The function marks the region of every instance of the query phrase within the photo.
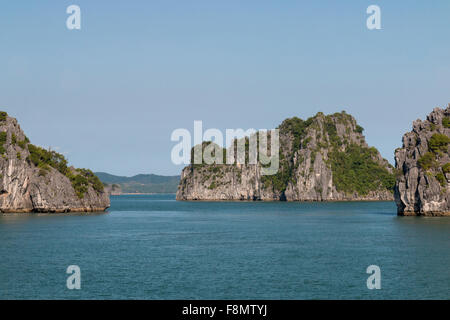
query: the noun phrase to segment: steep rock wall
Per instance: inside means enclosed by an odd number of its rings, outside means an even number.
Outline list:
[[[403,135],[403,146],[395,151],[395,157],[397,173],[397,179],[395,187],[395,197],[399,215],[414,215],[437,216],[450,215],[450,189],[449,185],[450,177],[450,160],[449,156],[450,140],[450,104],[447,109],[435,108],[428,116],[426,120],[417,120],[413,122],[413,130]]]
[[[50,151],[46,151],[31,144],[20,127],[16,119],[9,117],[3,111],[0,115],[0,212],[6,213],[35,212],[93,212],[106,210],[110,204],[108,194],[103,190],[103,186],[98,183],[88,170],[81,170],[66,166],[62,156]],[[49,163],[53,164],[58,163],[58,168],[52,167]]]
[[[321,113],[304,121],[298,118],[287,119],[279,126],[280,140],[280,167],[277,174],[272,176],[262,176],[260,164],[210,165],[203,164],[199,165],[192,164],[183,169],[177,195],[177,200],[214,200],[313,201],[374,200],[393,200],[393,168],[379,153],[375,148],[368,148],[360,127],[352,116],[343,112],[327,116]],[[346,160],[348,154],[355,159]]]

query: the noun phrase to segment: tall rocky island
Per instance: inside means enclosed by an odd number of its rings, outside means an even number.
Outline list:
[[[329,115],[320,113],[306,120],[294,117],[286,120],[279,126],[279,171],[274,175],[261,175],[261,164],[192,164],[183,169],[180,182],[176,196],[177,200],[252,200],[275,201],[331,201],[354,200],[393,200],[393,188],[395,183],[394,168],[379,153],[375,148],[368,146],[362,133],[363,129],[350,114],[342,112]]]
[[[450,103],[447,109],[435,108],[428,116],[426,120],[417,120],[413,122],[413,130],[403,135],[403,147],[396,150],[395,155],[397,174],[397,179],[395,187],[395,197],[399,215],[450,216],[450,191],[449,187],[450,175],[450,159],[449,155],[450,131]]]
[[[108,195],[104,190],[103,184],[90,170],[68,167],[66,159],[61,154],[32,145],[21,129],[16,119],[10,117],[4,112],[0,112],[0,212],[7,213],[42,212],[60,213],[65,212],[93,212],[106,210],[110,204]]]

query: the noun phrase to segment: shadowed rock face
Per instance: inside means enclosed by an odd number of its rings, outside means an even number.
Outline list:
[[[94,187],[90,182],[83,186],[83,179],[76,179],[83,192],[76,191],[70,178],[75,179],[81,172],[74,168],[66,168],[67,175],[62,173],[54,167],[48,166],[37,167],[30,159],[29,142],[16,120],[3,113],[0,122],[0,212],[7,213],[42,212],[58,213],[65,212],[96,212],[106,210],[110,204],[108,195],[98,184]]]
[[[428,116],[426,120],[417,120],[413,122],[413,130],[403,135],[403,147],[396,150],[395,155],[397,174],[397,179],[395,187],[395,197],[399,215],[450,216],[449,190],[450,168],[449,148],[450,134],[450,103],[447,109],[435,108]]]
[[[352,116],[343,112],[330,115],[319,114],[306,120],[295,118],[285,120],[280,126],[280,168],[276,176],[262,176],[260,164],[217,165],[189,165],[183,169],[180,182],[176,196],[177,200],[226,200],[299,201],[393,200],[393,187],[394,183],[393,168],[379,153],[375,148],[368,148],[361,130]],[[344,158],[347,153],[355,159],[354,163]],[[360,173],[366,169],[362,168],[371,168],[366,170],[367,176],[362,177]],[[389,179],[390,187],[382,185]]]

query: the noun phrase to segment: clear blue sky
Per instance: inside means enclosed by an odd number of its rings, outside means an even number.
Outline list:
[[[424,117],[436,106],[443,106],[450,102],[450,1],[264,1],[209,0],[171,1],[68,1],[3,1],[0,7],[0,108],[17,118],[34,144],[56,147],[67,156],[72,165],[123,175],[142,173],[178,174],[181,168],[171,164],[170,152],[174,144],[169,137],[175,128],[193,129],[193,120],[202,120],[205,128],[274,128],[285,118],[295,116],[306,118],[320,111],[328,113],[344,110],[353,115],[364,128],[368,143],[376,147],[392,164],[394,148],[401,146],[402,133],[410,130],[412,121]],[[72,4],[80,5],[82,12],[82,30],[70,32],[66,27],[66,8]],[[371,4],[380,5],[382,12],[382,30],[370,31],[366,28],[366,8]]]

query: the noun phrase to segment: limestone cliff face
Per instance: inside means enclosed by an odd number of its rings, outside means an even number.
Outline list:
[[[352,116],[344,112],[326,116],[321,113],[305,121],[298,118],[287,119],[279,126],[280,144],[280,167],[276,175],[268,176],[261,175],[261,164],[211,165],[190,165],[183,169],[176,197],[180,200],[237,200],[290,201],[332,201],[355,200],[393,200],[393,187],[394,183],[393,168],[379,153],[375,148],[368,148],[360,127]]]
[[[419,120],[413,121],[413,130],[403,135],[403,147],[396,150],[395,155],[397,174],[397,179],[395,187],[395,197],[399,215],[414,215],[437,216],[450,215],[450,191],[449,187],[450,173],[449,145],[450,139],[450,105],[445,110],[436,107],[424,121]]]
[[[66,166],[66,161],[60,154],[32,146],[15,119],[8,116],[4,112],[0,112],[0,212],[7,213],[38,212],[88,212],[103,211],[109,207],[109,199],[108,195],[89,170],[81,170]]]

